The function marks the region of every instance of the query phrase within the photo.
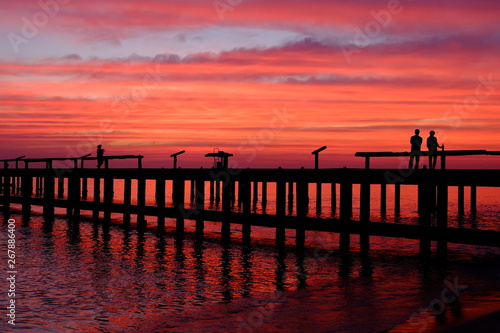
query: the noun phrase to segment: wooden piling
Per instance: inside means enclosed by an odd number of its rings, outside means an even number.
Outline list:
[[[261,201],[263,213],[265,213],[267,205],[267,182],[263,181],[265,182],[262,182],[262,188]]]
[[[210,197],[210,203],[213,203],[215,199],[214,190],[214,180],[210,180],[209,183],[209,187],[210,195],[209,199]]]
[[[350,183],[342,182],[340,185],[340,219],[343,226],[343,229],[340,234],[340,252],[344,253],[348,252],[350,247],[350,234],[348,229],[349,225],[352,215],[352,184]]]
[[[146,220],[145,219],[145,213],[144,213],[146,198],[146,179],[143,177],[138,177],[137,182],[137,226],[140,231],[142,231],[146,228],[147,224]]]
[[[23,216],[29,216],[31,213],[31,200],[33,189],[33,180],[32,176],[27,175],[23,175],[21,180],[22,194],[23,201],[22,204],[22,212]]]
[[[94,194],[93,192],[94,200],[93,215],[92,219],[96,222],[99,220],[99,216],[100,196],[100,181],[101,181],[100,177],[95,177],[94,180]],[[69,177],[68,179],[68,185],[69,183]],[[68,198],[69,196],[69,190],[68,192]]]
[[[429,194],[433,191],[435,192],[435,186],[430,183],[429,175],[427,173],[422,179],[418,185],[418,203],[419,225],[420,253],[422,257],[426,258],[430,256],[430,252],[431,242],[430,237],[431,215],[433,208],[435,204],[435,197]]]
[[[76,172],[72,172],[68,179],[68,208],[67,213],[68,217],[74,221],[79,222],[80,216],[81,185],[79,176]]]
[[[165,192],[165,178],[157,178],[155,181],[155,196],[158,210],[157,217],[157,231],[161,233],[165,232],[165,199],[166,201]],[[194,191],[191,187],[191,192],[192,200],[194,200]],[[192,180],[190,184],[195,184]]]
[[[335,216],[336,214],[337,196],[337,192],[336,187],[337,187],[336,183],[331,183],[331,204],[332,216]]]
[[[458,213],[461,217],[464,213],[464,201],[465,203],[464,196],[464,187],[463,185],[459,185],[458,188]]]
[[[202,213],[204,209],[205,186],[205,181],[200,178],[196,180],[195,184],[196,190],[195,199],[195,203],[196,215],[198,216],[196,219],[196,233],[198,236],[202,236],[204,232],[204,221],[202,217]],[[234,184],[234,182],[231,183]]]
[[[195,198],[195,182],[194,180],[190,180],[190,202],[193,203]]]
[[[64,177],[60,176],[58,178],[58,198],[63,198],[64,194]]]
[[[216,180],[215,183],[215,199],[216,203],[219,203],[221,200],[221,181]]]
[[[254,204],[258,202],[258,181],[253,181],[253,202]]]
[[[316,213],[317,215],[321,215],[322,207],[322,183],[318,182],[317,184],[316,182]]]
[[[86,177],[82,177],[82,185],[81,183],[82,189],[82,200],[87,200],[88,194],[88,178]]]
[[[104,212],[104,222],[105,224],[109,224],[111,220],[112,203],[114,194],[113,192],[114,182],[114,178],[110,176],[106,176],[104,179],[104,192],[103,196]]]
[[[185,184],[185,180],[179,175],[174,178],[173,183],[173,197],[174,207],[176,210],[176,233],[178,237],[184,235],[184,217],[185,213],[184,208]]]
[[[124,227],[128,228],[130,225],[130,219],[131,221],[130,215],[131,195],[132,183],[132,179],[130,178],[125,178],[124,181],[124,198],[123,200],[124,204],[124,208],[123,219]]]
[[[301,180],[296,183],[296,190],[297,194],[296,205],[297,217],[306,217],[308,210],[309,199],[308,188],[308,182]],[[300,248],[304,247],[305,239],[305,230],[304,221],[299,219],[298,224],[296,227],[296,245]]]
[[[276,216],[286,216],[286,182],[279,179],[276,183]],[[279,221],[276,230],[276,241],[277,245],[283,244],[285,240],[285,229]]]
[[[53,219],[54,215],[54,206],[55,184],[55,179],[53,173],[49,172],[44,178],[44,191],[43,196],[44,194],[43,215],[48,219]]]
[[[242,200],[243,210],[243,214],[251,214],[251,181],[246,178],[240,180],[241,184],[239,196],[241,196]],[[251,236],[251,228],[250,221],[246,218],[242,226],[242,234],[244,243],[249,243]],[[229,235],[229,223],[227,223],[226,228],[227,235]],[[224,221],[223,224],[224,226]]]
[[[387,185],[386,183],[382,183],[381,185],[380,192],[380,213],[383,217],[384,216],[386,215],[386,211],[387,203],[386,205],[387,199]]]
[[[365,183],[360,184],[360,221],[362,229],[360,233],[360,248],[362,254],[368,254],[370,245],[369,234],[370,210],[370,204],[371,188],[370,183]]]
[[[394,186],[395,186],[394,191],[394,207],[395,215],[398,216],[400,215],[400,211],[401,193],[401,184],[399,183],[395,183]]]
[[[222,184],[222,210],[225,211],[230,211],[231,207],[231,191],[232,187],[230,183],[232,183],[231,179],[226,179]]]
[[[3,211],[5,215],[8,215],[10,211],[10,198],[11,194],[10,190],[11,184],[11,177],[8,173],[4,176],[3,191]]]
[[[294,195],[294,183],[292,182],[288,182],[288,211],[291,213],[293,211]]]
[[[448,185],[440,184],[442,185],[438,185],[437,200],[437,230],[438,234],[437,241],[437,253],[439,258],[445,259],[447,254],[447,238],[446,231],[447,233],[448,211]]]
[[[470,210],[472,214],[476,214],[477,210],[477,186],[473,185],[472,185],[470,189]]]

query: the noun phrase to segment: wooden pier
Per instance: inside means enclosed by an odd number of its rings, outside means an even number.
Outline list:
[[[56,207],[65,208],[70,219],[77,224],[82,210],[92,211],[94,220],[109,226],[112,213],[122,213],[124,226],[130,226],[131,215],[136,214],[138,230],[146,227],[146,216],[154,216],[157,220],[155,226],[160,233],[165,231],[167,218],[174,218],[177,235],[183,235],[185,219],[196,221],[196,233],[202,235],[205,221],[221,222],[221,239],[229,240],[231,223],[242,223],[243,241],[250,241],[252,227],[259,226],[274,228],[276,232],[276,243],[281,244],[285,241],[285,229],[295,229],[297,246],[303,246],[307,230],[327,231],[340,234],[338,247],[342,251],[349,251],[352,234],[359,234],[361,252],[369,252],[370,236],[395,237],[420,240],[420,253],[428,256],[431,252],[431,242],[436,240],[438,254],[445,256],[448,242],[500,247],[500,231],[457,228],[448,226],[449,196],[448,191],[451,186],[458,186],[458,214],[464,213],[464,186],[471,187],[471,213],[476,211],[476,188],[481,186],[500,187],[500,170],[415,170],[404,177],[398,176],[400,170],[372,169],[153,169],[87,169],[81,168],[55,169],[20,169],[0,169],[2,202],[4,213],[8,214],[12,204],[21,204],[23,214],[30,214],[32,205],[42,206],[44,215],[52,218]],[[396,212],[400,209],[400,186],[418,185],[418,224],[403,224],[370,220],[372,189],[375,185],[381,187],[380,212],[383,217],[387,209],[387,185],[394,186],[394,208]],[[332,212],[337,210],[337,194],[339,205],[339,213],[330,217],[318,217],[318,212],[309,211],[309,189],[315,185],[317,201],[321,201],[322,185],[330,186]],[[353,220],[353,189],[356,185],[360,188],[360,205],[359,220]],[[154,181],[155,204],[146,203],[146,182]],[[114,198],[116,180],[123,180],[123,199],[119,204]],[[275,187],[275,207],[269,207],[267,198],[269,186]],[[166,181],[171,181],[171,202],[166,200]],[[93,200],[88,200],[89,179],[93,182]],[[251,208],[259,200],[263,206],[262,212]],[[214,203],[216,208],[207,208],[207,202]],[[137,185],[132,193],[132,180]],[[132,195],[136,196],[136,203],[132,204]],[[321,210],[321,203],[317,203],[315,208]],[[101,211],[104,217],[99,219]]]

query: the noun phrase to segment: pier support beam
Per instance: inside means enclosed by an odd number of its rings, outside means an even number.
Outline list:
[[[459,185],[458,188],[458,214],[459,216],[463,216],[464,214],[464,201],[465,203],[464,196],[464,187],[463,185]]]
[[[176,235],[180,237],[184,236],[184,217],[185,213],[184,208],[185,184],[185,180],[180,176],[182,175],[177,175],[173,181],[173,197],[174,207],[176,211]]]
[[[132,183],[132,179],[130,178],[125,178],[124,181],[124,196],[123,200],[124,204],[123,223],[125,228],[131,227],[130,226],[130,219],[131,221],[130,215],[131,195]]]
[[[293,182],[288,182],[288,211],[291,213],[293,211],[294,197],[294,186]]]
[[[55,178],[53,174],[49,172],[44,178],[44,196],[43,215],[44,215],[46,219],[51,220],[54,218],[54,206],[55,184]]]
[[[336,190],[337,184],[335,183],[331,183],[331,204],[332,216],[334,216],[336,215],[337,195],[337,188]]]
[[[340,234],[340,250],[343,254],[349,252],[350,244],[350,240],[349,225],[352,215],[352,184],[344,182],[340,184],[340,218],[342,225],[342,230]]]
[[[384,216],[386,215],[386,211],[387,203],[386,205],[387,199],[387,185],[386,183],[382,183],[381,185],[380,192],[380,213],[383,217]]]
[[[431,243],[430,236],[431,214],[435,206],[435,196],[430,195],[433,191],[435,194],[435,186],[430,183],[429,175],[425,175],[421,181],[418,185],[418,206],[419,222],[420,236],[419,234],[420,242],[420,255],[424,258],[428,258],[430,255],[430,251]]]
[[[33,178],[30,176],[26,175],[22,177],[21,187],[22,185],[22,196],[23,200],[22,207],[22,212],[23,216],[29,216],[31,213],[31,200],[33,189]]]
[[[309,200],[308,185],[309,185],[307,181],[301,181],[296,182],[296,187],[297,197],[296,201],[297,211],[297,217],[306,217],[308,210]],[[304,247],[305,240],[305,228],[303,219],[299,219],[296,228],[296,244],[299,249]]]
[[[316,215],[321,215],[322,207],[322,183],[318,182],[317,184],[316,182]]]
[[[477,211],[477,187],[474,185],[472,185],[470,189],[470,210],[473,215],[475,215]]]
[[[88,194],[88,179],[87,177],[83,177],[82,180],[82,185],[81,183],[82,189],[82,200],[87,200]]]
[[[286,216],[286,182],[281,180],[276,181],[276,212],[277,216]],[[285,238],[285,229],[281,222],[278,219],[278,225],[276,228],[276,243],[278,247],[284,246]]]
[[[59,199],[63,198],[64,194],[64,177],[60,176],[58,178],[58,197]]]
[[[195,200],[195,208],[198,216],[196,219],[196,234],[198,237],[202,237],[204,232],[204,221],[202,217],[202,213],[204,209],[205,187],[205,181],[201,178],[196,180],[195,185],[196,189]],[[234,184],[234,182],[231,183]]]
[[[147,223],[145,219],[145,213],[144,213],[146,198],[146,180],[143,176],[137,179],[137,226],[139,231],[144,231],[147,225]]]
[[[101,178],[99,177],[95,177],[94,180],[94,192],[93,194],[94,198],[93,219],[96,223],[99,219],[99,214],[100,208],[99,210],[100,202],[100,186]],[[69,177],[68,179],[68,184],[69,182]]]
[[[447,254],[447,236],[448,210],[448,185],[438,185],[437,202],[437,228],[438,232],[437,247],[437,254],[439,258],[445,259]]]
[[[10,213],[10,203],[11,189],[10,191],[11,185],[11,177],[8,173],[4,176],[3,189],[3,211],[6,216]]]
[[[104,196],[103,200],[104,206],[104,222],[107,226],[111,222],[111,218],[112,204],[114,194],[113,191],[114,184],[114,180],[115,179],[110,176],[108,176],[104,178]]]
[[[249,179],[240,179],[241,184],[239,196],[241,196],[241,198],[243,209],[243,214],[246,215],[251,213],[251,183]],[[251,226],[249,218],[245,218],[242,226],[243,242],[247,244],[250,243],[251,235]],[[230,234],[229,226],[229,222],[227,222],[226,232],[227,233],[227,237],[229,240],[229,232]]]
[[[394,211],[396,216],[398,216],[400,215],[400,211],[401,193],[401,184],[399,183],[395,183],[394,186],[395,186],[394,191]]]
[[[361,253],[365,255],[369,253],[370,242],[369,237],[370,208],[370,200],[371,190],[370,183],[362,183],[360,190],[360,219],[362,231],[360,233],[360,243]]]
[[[157,217],[157,231],[162,234],[165,230],[165,209],[164,211],[165,205],[165,178],[157,178],[155,181],[155,196],[158,210]],[[194,192],[191,188],[191,200],[194,200]],[[192,180],[190,184],[195,184]]]
[[[267,182],[263,181],[265,182],[262,182],[262,190],[261,201],[263,213],[265,213],[267,206]]]

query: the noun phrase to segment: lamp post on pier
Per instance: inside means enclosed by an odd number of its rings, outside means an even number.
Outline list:
[[[173,157],[174,158],[173,163],[173,168],[176,169],[177,167],[177,156],[181,154],[185,153],[185,150],[181,150],[183,151],[180,151],[176,153],[170,155],[170,157]]]

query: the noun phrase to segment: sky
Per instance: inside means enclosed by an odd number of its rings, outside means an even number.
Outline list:
[[[377,151],[410,151],[409,138],[418,127],[426,139],[430,130],[434,130],[439,141],[449,150],[464,149],[500,150],[500,19],[500,2],[493,0],[466,1],[394,0],[385,1],[349,0],[181,0],[177,1],[87,0],[0,0],[0,134],[0,160],[25,155],[29,157],[75,157],[95,152],[96,146],[102,143],[107,155],[144,155],[144,167],[172,167],[171,153],[186,150],[177,163],[182,167],[211,167],[213,160],[204,156],[215,148],[232,153],[233,167],[314,167],[312,151],[325,145],[329,148],[320,153],[320,168],[362,167],[364,162],[354,152]],[[449,167],[500,167],[500,157],[449,158]],[[401,167],[407,160],[379,158],[372,161],[374,167]],[[128,162],[112,162],[118,167]]]

